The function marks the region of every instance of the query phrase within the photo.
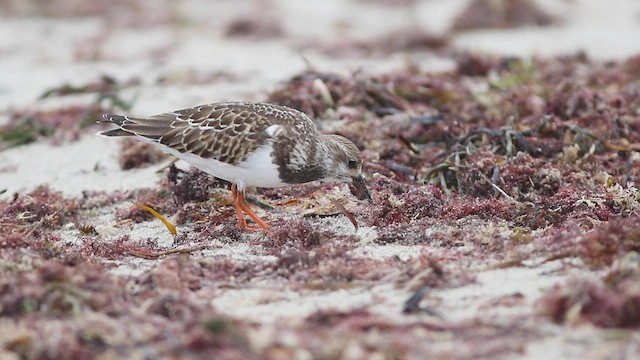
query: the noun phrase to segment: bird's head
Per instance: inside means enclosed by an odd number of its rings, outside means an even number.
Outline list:
[[[372,199],[362,176],[362,168],[363,162],[360,155],[359,149],[351,141],[344,137],[339,135],[325,135],[329,149],[329,161],[331,166],[327,166],[327,175],[324,179],[330,181],[350,182],[355,190],[355,195],[362,199],[366,199],[371,202]]]

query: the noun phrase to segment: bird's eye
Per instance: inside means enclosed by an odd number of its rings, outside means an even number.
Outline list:
[[[356,169],[357,167],[357,161],[352,159],[349,159],[347,163],[348,167],[351,169]]]

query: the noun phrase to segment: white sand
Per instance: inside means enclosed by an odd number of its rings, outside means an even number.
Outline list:
[[[403,8],[349,1],[302,2],[297,0],[275,1],[276,16],[281,15],[287,34],[285,38],[257,42],[226,39],[220,34],[225,22],[255,5],[250,1],[233,2],[193,0],[182,2],[184,16],[191,18],[193,24],[176,29],[108,29],[98,19],[30,18],[0,18],[0,124],[6,123],[9,109],[53,108],[61,104],[86,103],[93,98],[87,95],[36,101],[44,91],[68,82],[77,86],[107,74],[123,82],[134,77],[141,78],[142,85],[119,92],[125,100],[138,96],[131,114],[146,115],[209,102],[233,99],[262,99],[264,93],[306,68],[298,44],[316,41],[328,42],[347,37],[364,39],[396,29],[417,26],[436,32],[445,32],[456,12],[467,2],[462,0],[419,1],[415,5]],[[458,47],[493,53],[524,56],[564,54],[582,51],[597,59],[616,59],[640,53],[640,2],[632,0],[597,1],[593,0],[556,1],[544,0],[543,5],[562,18],[564,23],[553,27],[482,31],[457,35],[453,41]],[[123,171],[117,165],[118,142],[86,134],[77,142],[55,147],[44,141],[0,152],[0,190],[6,189],[5,197],[45,184],[68,195],[77,196],[84,190],[111,190],[150,187],[157,181],[156,167]],[[380,284],[370,288],[356,288],[333,291],[291,291],[283,284],[256,281],[255,287],[246,289],[222,289],[212,302],[219,311],[263,324],[300,319],[319,309],[344,309],[367,308],[401,322],[400,310],[410,291]],[[562,266],[562,261],[525,267],[493,270],[480,267],[476,272],[477,282],[459,288],[432,292],[429,297],[450,320],[469,320],[478,315],[479,308],[500,297],[516,293],[523,294],[525,302],[504,312],[504,308],[495,309],[497,317],[530,314],[541,291],[570,276],[565,272],[552,270]],[[333,59],[311,50],[303,54],[317,69],[346,73],[362,68],[365,72],[380,72],[403,68],[406,57],[395,55],[385,59]],[[546,325],[548,335],[527,348],[529,358],[560,358],[587,354],[572,334],[574,329]],[[377,258],[396,256],[405,261],[424,251],[434,251],[427,246],[377,246],[371,242],[377,236],[374,228],[364,228],[359,231],[363,243],[354,251],[356,255]],[[156,80],[162,76],[177,76],[189,71],[204,73],[225,72],[239,80],[208,85],[173,84],[159,85]],[[164,246],[171,246],[171,238],[158,221],[134,225],[134,229],[116,229],[113,238],[128,232],[135,239],[154,238]],[[202,252],[202,256],[231,257],[240,261],[256,260],[245,242]],[[153,261],[133,259],[111,270],[124,276],[138,275],[155,265]],[[435,70],[446,68],[448,61],[426,54],[414,54],[422,69]],[[76,60],[79,47],[91,43],[104,56],[98,60]],[[602,333],[587,328],[587,337],[595,344],[606,343]],[[344,231],[352,231],[347,219],[340,219],[336,226]],[[63,235],[72,238],[76,232],[68,228]],[[104,217],[100,226],[113,226]],[[329,222],[317,221],[316,226],[328,226]],[[159,59],[151,53],[163,53]]]

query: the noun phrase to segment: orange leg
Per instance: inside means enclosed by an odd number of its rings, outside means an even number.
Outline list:
[[[246,223],[242,209],[242,205],[240,201],[239,193],[237,190],[237,188],[236,184],[232,184],[231,188],[233,197],[234,205],[234,206],[236,210],[239,221],[237,226],[241,229],[245,229],[247,224]]]
[[[266,231],[269,229],[269,225],[264,221],[257,216],[250,208],[244,197],[244,193],[237,191],[237,184],[232,184],[231,190],[233,195],[234,203],[239,220],[237,226],[241,229],[247,229],[247,224],[243,212],[245,213],[259,225],[262,229]]]

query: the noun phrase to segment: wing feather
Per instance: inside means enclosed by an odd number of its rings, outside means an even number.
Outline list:
[[[287,136],[293,128],[301,126],[309,133],[315,133],[315,127],[309,118],[301,112],[280,106],[269,104],[246,102],[231,102],[204,105],[156,115],[145,118],[136,118],[108,115],[103,118],[118,125],[123,132],[110,130],[110,136],[131,135],[147,138],[180,151],[235,164],[243,160],[270,138],[276,141],[283,136]]]

